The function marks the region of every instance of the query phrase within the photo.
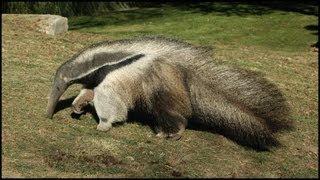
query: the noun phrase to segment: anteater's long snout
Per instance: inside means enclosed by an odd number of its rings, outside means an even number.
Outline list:
[[[55,111],[56,106],[60,98],[65,91],[67,87],[65,84],[59,84],[55,82],[53,87],[51,91],[50,97],[48,101],[46,116],[48,118],[52,119],[53,115]]]

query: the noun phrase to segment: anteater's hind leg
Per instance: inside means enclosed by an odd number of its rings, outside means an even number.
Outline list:
[[[177,125],[176,123],[177,129],[178,131],[175,133],[169,133],[169,138],[171,138],[175,140],[179,140],[180,139],[182,134],[185,130],[187,125],[187,119],[186,119],[180,114],[176,112],[171,112],[171,115],[176,119]]]
[[[169,64],[162,60],[158,60],[154,65],[154,75],[147,78],[147,79],[152,79],[152,83],[150,80],[146,82],[149,86],[154,88],[151,94],[152,94],[148,99],[149,104],[151,104],[148,109],[149,112],[153,113],[157,125],[158,131],[157,136],[175,139],[180,139],[181,135],[184,131],[187,125],[187,118],[192,115],[192,111],[189,94],[189,91],[185,82],[185,73],[181,69]]]
[[[164,110],[163,112],[159,112],[159,116],[157,118],[156,116],[157,125],[156,129],[158,132],[156,136],[162,138],[170,138],[174,140],[178,140],[180,139],[183,132],[184,132],[187,125],[187,119],[185,118],[179,113],[175,111],[169,110]]]
[[[166,135],[162,129],[161,126],[160,128],[158,124],[156,128],[155,126],[155,130],[157,134],[156,133],[156,137],[163,138],[167,137],[166,136]]]

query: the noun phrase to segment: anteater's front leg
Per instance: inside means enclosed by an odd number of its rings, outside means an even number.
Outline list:
[[[79,94],[74,100],[72,104],[72,109],[74,113],[78,114],[82,114],[83,112],[83,108],[89,104],[89,102],[93,101],[94,93],[92,89],[85,89],[85,88],[81,90]]]
[[[112,123],[125,121],[127,118],[128,109],[125,104],[116,92],[115,92],[111,89],[95,89],[94,93],[94,97],[93,101],[97,114],[99,118],[99,123],[97,127],[97,130],[103,131],[107,131],[112,127]]]

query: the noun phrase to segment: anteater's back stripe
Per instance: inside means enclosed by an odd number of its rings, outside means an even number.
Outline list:
[[[84,78],[84,77],[94,73],[96,71],[106,66],[110,66],[110,69],[117,69],[121,67],[125,66],[132,63],[137,60],[146,55],[142,54],[134,54],[116,62],[108,62],[94,68],[88,70],[87,72],[83,73],[76,77],[70,79],[70,81],[78,80],[79,79]]]

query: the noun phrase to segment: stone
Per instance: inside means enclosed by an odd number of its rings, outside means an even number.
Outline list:
[[[25,26],[26,30],[36,31],[39,32],[52,35],[56,35],[66,33],[68,30],[68,19],[64,17],[58,15],[42,14],[2,14],[2,17],[5,18],[10,17],[10,16],[25,22],[26,23],[22,25]],[[16,22],[19,23],[19,21]]]
[[[65,33],[68,31],[68,19],[64,17],[57,15],[52,15],[48,14],[46,15],[38,15],[39,17],[37,21],[37,26],[39,31],[51,35],[56,35],[60,34]]]

